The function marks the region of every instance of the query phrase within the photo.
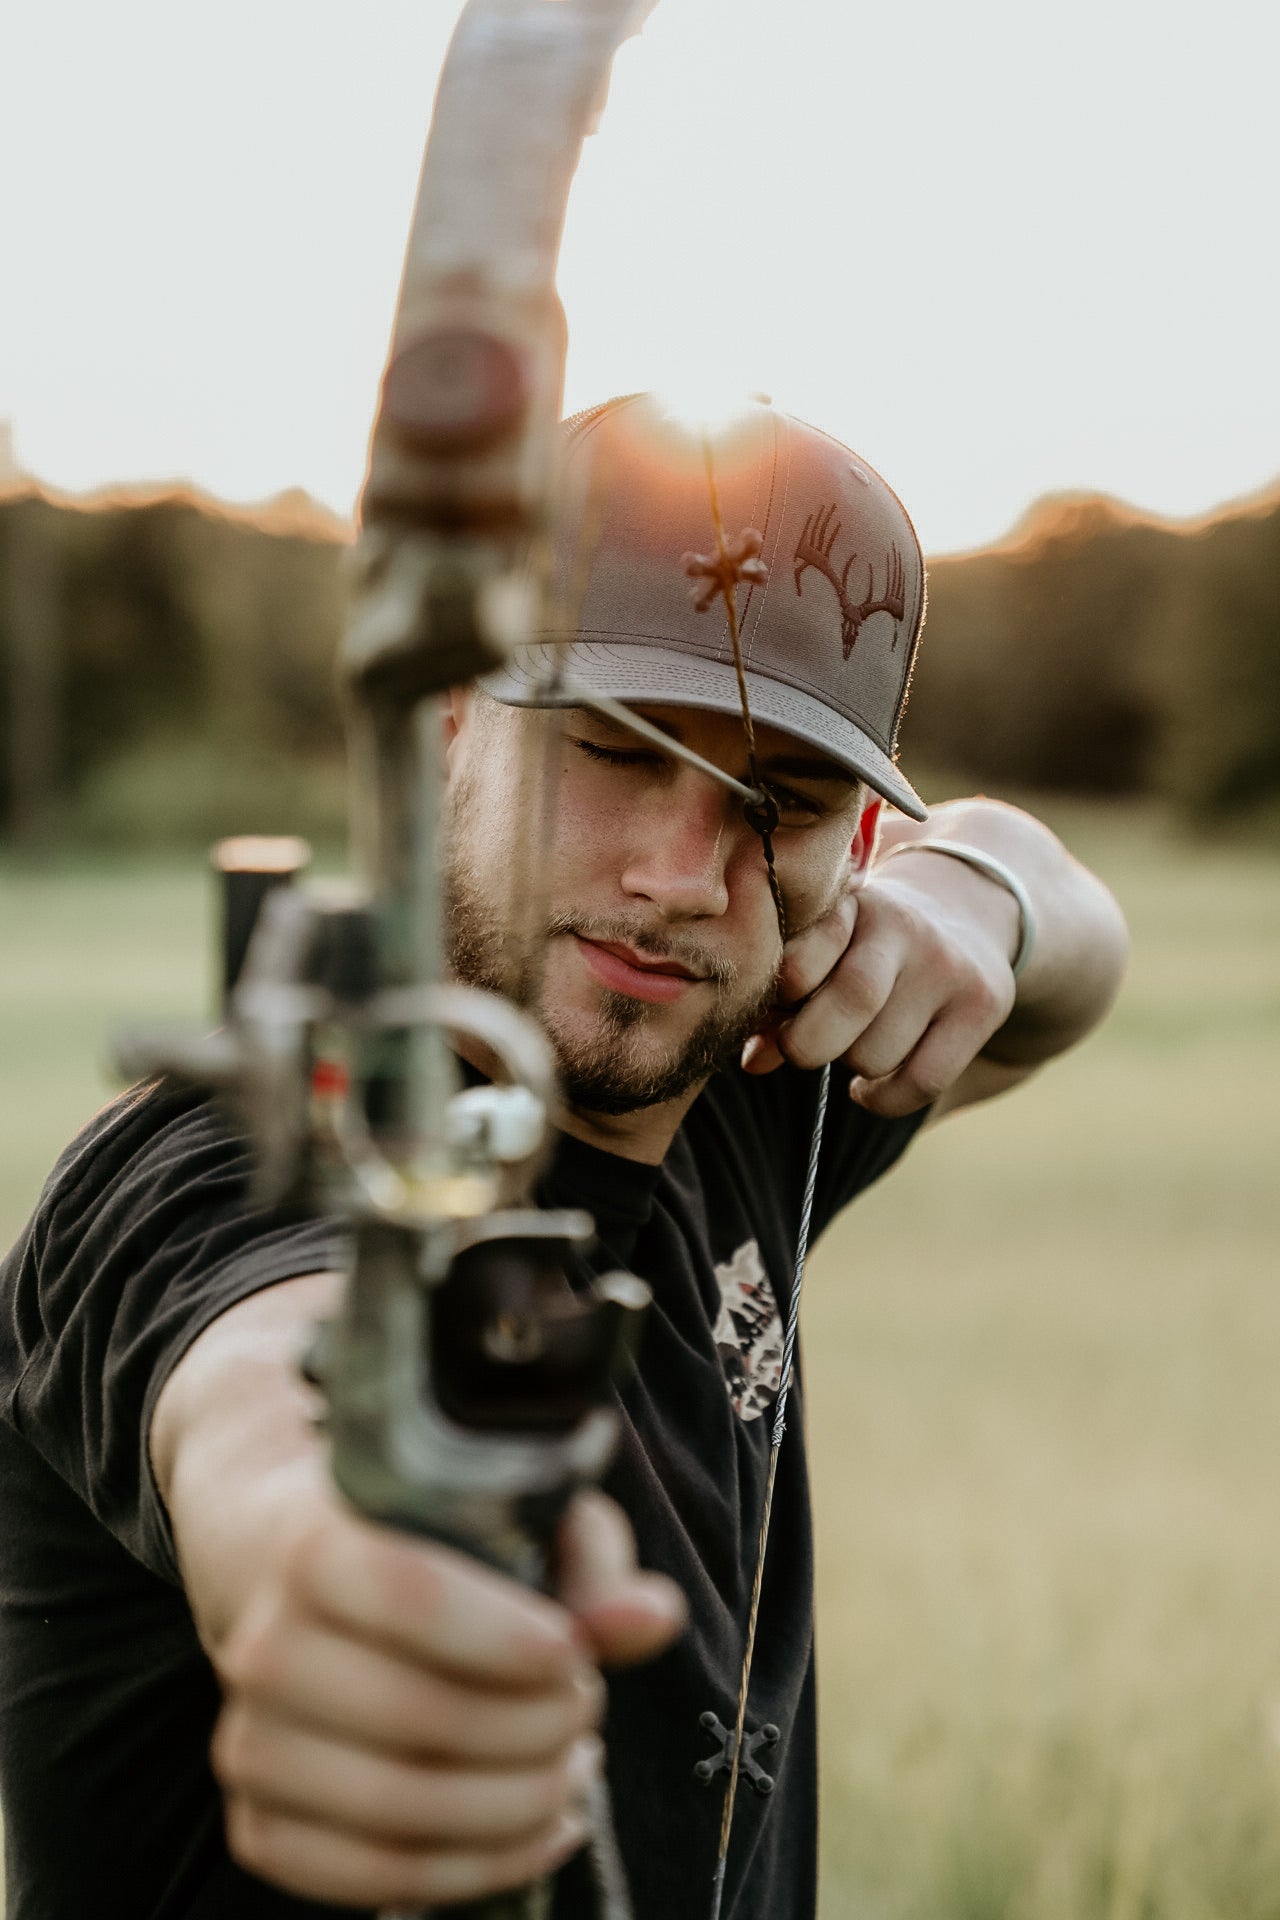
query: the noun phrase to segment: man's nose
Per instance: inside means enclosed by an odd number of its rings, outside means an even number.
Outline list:
[[[728,870],[743,824],[732,797],[695,769],[685,769],[633,817],[630,853],[621,876],[622,890],[631,897],[647,899],[672,919],[715,917],[726,913],[729,903]]]

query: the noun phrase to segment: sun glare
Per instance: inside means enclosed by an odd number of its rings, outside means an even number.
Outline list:
[[[748,417],[756,406],[767,403],[767,395],[746,393],[739,387],[701,378],[687,383],[678,380],[660,386],[655,395],[663,418],[693,438],[719,438]]]

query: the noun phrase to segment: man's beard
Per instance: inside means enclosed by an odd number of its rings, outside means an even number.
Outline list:
[[[573,1108],[613,1117],[680,1098],[736,1057],[773,1002],[781,953],[767,980],[753,988],[743,987],[738,970],[681,929],[658,932],[623,916],[602,917],[564,912],[552,914],[545,928],[546,940],[575,934],[599,942],[617,942],[648,954],[677,961],[712,984],[716,1000],[676,1052],[643,1045],[663,1007],[603,988],[595,1028],[588,1040],[567,1033],[547,999],[542,978],[533,987],[532,1006],[555,1048],[564,1092]],[[512,991],[511,935],[454,841],[446,876],[448,911],[447,932],[450,966],[455,977],[468,984],[504,994]]]

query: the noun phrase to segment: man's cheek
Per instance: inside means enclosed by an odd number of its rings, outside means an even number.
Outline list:
[[[856,889],[845,834],[828,834],[784,875],[784,890],[790,927],[797,933],[816,926],[829,916],[845,911]]]

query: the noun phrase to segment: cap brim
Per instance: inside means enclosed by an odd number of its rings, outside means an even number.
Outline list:
[[[513,660],[479,682],[486,693],[502,703],[517,706],[574,706],[574,686],[624,702],[688,706],[736,715],[742,712],[736,674],[731,661],[716,661],[654,645],[576,641],[564,649],[551,642],[522,646]],[[774,726],[828,756],[912,819],[925,821],[928,810],[886,753],[853,723],[804,690],[749,670],[746,674],[752,719]],[[557,664],[569,685],[558,693],[548,692]]]

